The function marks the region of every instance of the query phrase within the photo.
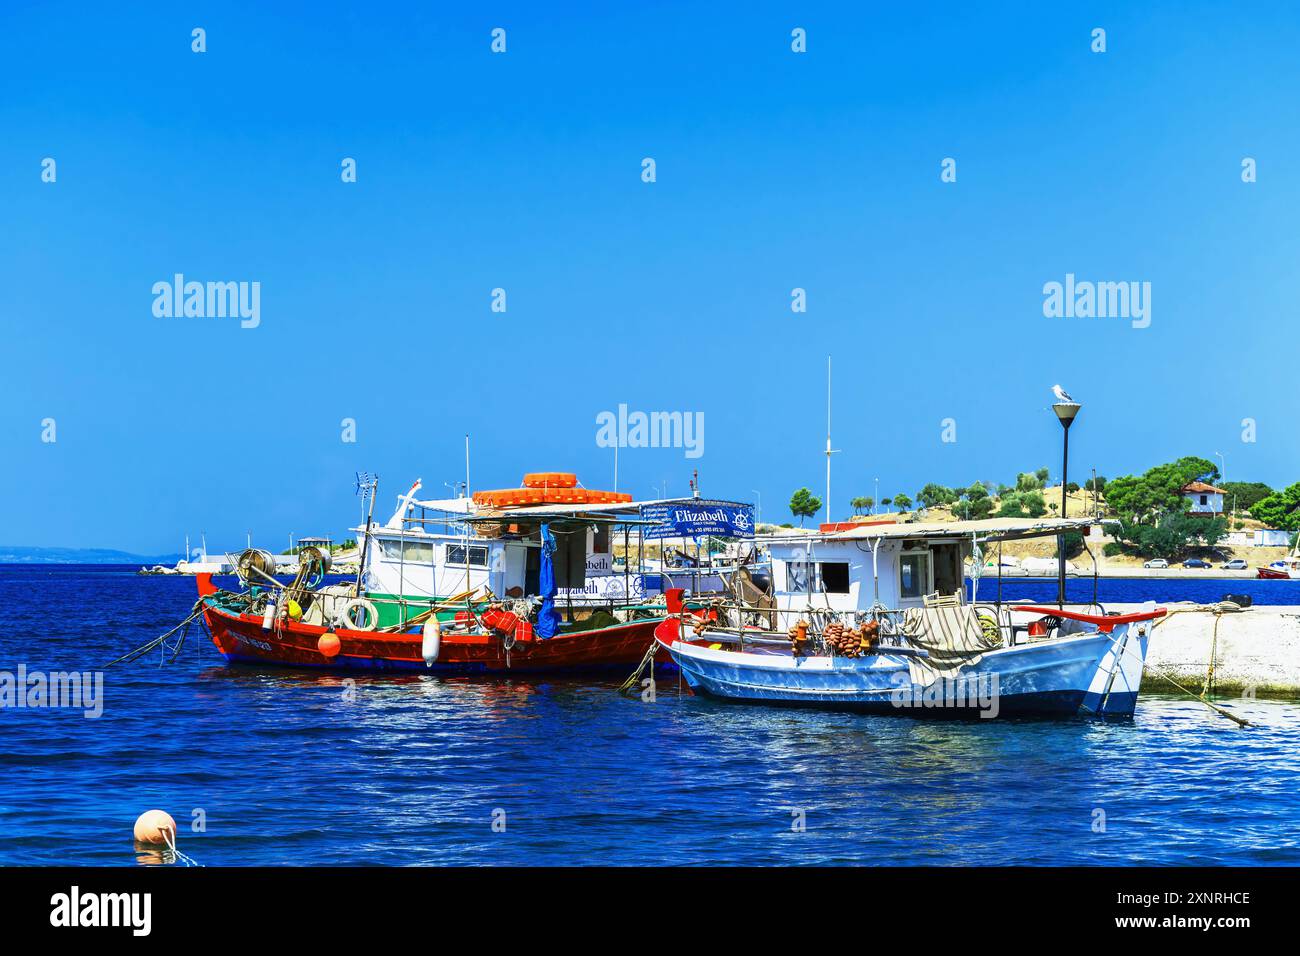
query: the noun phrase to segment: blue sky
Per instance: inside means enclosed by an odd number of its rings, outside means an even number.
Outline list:
[[[824,488],[825,358],[835,357],[835,513],[855,494],[914,492],[925,482],[1013,481],[1016,471],[1060,464],[1049,386],[1059,381],[1086,405],[1071,435],[1071,475],[1129,473],[1184,454],[1225,453],[1228,478],[1286,484],[1300,477],[1293,428],[1297,164],[1300,14],[1285,4],[923,4],[552,5],[312,4],[288,13],[264,3],[87,5],[9,2],[0,11],[0,306],[6,354],[0,417],[2,543],[176,551],[186,531],[222,548],[342,529],[357,516],[353,471],[379,473],[382,511],[418,475],[432,494],[463,476],[463,435],[472,434],[475,487],[511,487],[526,470],[575,470],[589,487],[612,485],[613,452],[595,445],[596,414],[619,407],[705,414],[704,456],[690,461],[679,448],[621,451],[620,490],[684,492],[696,466],[706,494],[752,500],[760,491],[765,520],[785,520],[791,491]],[[196,280],[261,282],[261,326],[249,330],[230,318],[155,318],[151,286],[179,272]],[[1042,286],[1065,277],[1152,283],[1151,327],[1116,318],[1044,318]],[[1258,183],[1241,182],[1242,158],[1258,160]],[[340,182],[342,158],[357,159],[358,182]],[[806,28],[808,53],[790,51],[792,28]],[[792,288],[807,289],[808,312],[791,313]],[[489,51],[493,27],[507,30],[507,53]],[[207,53],[191,52],[192,28],[207,30]],[[939,181],[943,158],[957,160],[957,182]],[[1092,28],[1106,29],[1106,53],[1090,52]],[[42,158],[57,160],[57,182],[41,182]],[[507,290],[507,313],[489,310],[495,287]],[[642,158],[656,159],[657,182],[641,182]],[[957,442],[940,441],[943,419],[956,419]],[[1242,442],[1242,418],[1257,421],[1257,442]],[[341,441],[343,418],[356,419],[356,443]],[[41,441],[44,418],[55,419],[57,442]]]

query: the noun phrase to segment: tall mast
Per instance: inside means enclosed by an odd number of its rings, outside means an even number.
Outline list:
[[[827,366],[827,418],[826,459],[826,521],[831,523],[831,456],[841,450],[832,448],[831,431],[831,357],[828,355]]]

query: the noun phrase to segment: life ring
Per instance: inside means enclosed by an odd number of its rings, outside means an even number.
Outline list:
[[[422,652],[422,657],[427,667],[431,667],[437,660],[440,654],[441,636],[441,625],[436,616],[431,616],[425,623],[423,627]]]
[[[369,631],[374,630],[378,622],[378,612],[376,606],[366,598],[353,598],[346,603],[338,614],[337,620],[351,629],[359,631]],[[365,620],[364,625],[354,620],[353,615],[358,608],[365,611]]]

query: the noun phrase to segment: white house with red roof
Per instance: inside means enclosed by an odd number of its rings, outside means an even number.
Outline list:
[[[1211,516],[1221,515],[1224,510],[1224,497],[1225,493],[1222,489],[1202,481],[1196,480],[1183,486],[1180,490],[1180,494],[1192,503],[1188,513]]]

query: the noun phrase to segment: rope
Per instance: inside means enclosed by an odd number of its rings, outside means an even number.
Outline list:
[[[1212,710],[1244,727],[1250,726],[1250,722],[1233,714],[1225,709],[1210,702],[1202,695],[1185,687],[1167,674],[1153,668],[1152,673],[1164,679],[1180,690],[1204,704]]]
[[[1209,703],[1205,698],[1214,686],[1217,667],[1217,648],[1219,624],[1223,615],[1243,612],[1245,608],[1233,601],[1224,600],[1210,604],[1198,605],[1171,609],[1165,617],[1154,623],[1152,630],[1179,613],[1213,613],[1214,619],[1211,647],[1207,664],[1207,669],[1201,692],[1198,694],[1183,687],[1167,675],[1153,668],[1152,672],[1162,677],[1204,703],[1245,726],[1250,724]]]
[[[178,849],[176,844],[175,835],[170,827],[163,827],[159,831],[163,836],[170,850],[176,858],[184,862],[186,866],[203,866]]]
[[[1199,701],[1216,713],[1229,719],[1243,727],[1251,726],[1250,722],[1207,700],[1205,696],[1189,689],[1161,670],[1147,666],[1146,670],[1158,677],[1162,678],[1187,695]],[[1215,605],[1199,606],[1191,608],[1179,608],[1169,612],[1166,616],[1155,621],[1151,629],[1153,633],[1156,626],[1165,622],[1172,615],[1181,611],[1207,611],[1213,608],[1222,608],[1217,613],[1227,613],[1233,609],[1240,611],[1241,607],[1233,602],[1219,602]],[[1117,643],[1114,637],[1106,635],[1113,646]]]
[[[191,614],[184,620],[164,634],[129,652],[125,655],[104,665],[105,669],[119,663],[129,663],[133,662],[152,650],[163,646],[169,637],[184,628],[188,629],[189,625],[197,618],[201,617],[204,612],[204,600],[200,597],[191,610]],[[184,635],[182,635],[169,661],[174,660],[184,642]]]
[[[653,668],[653,663],[657,650],[657,640],[653,640],[636,669],[618,689],[618,693],[625,695],[639,686],[641,676],[647,667]]]
[[[1213,687],[1217,658],[1217,640],[1219,625],[1222,615],[1216,611],[1215,616],[1210,653],[1205,681],[1202,690],[1202,695],[1207,695]]]

